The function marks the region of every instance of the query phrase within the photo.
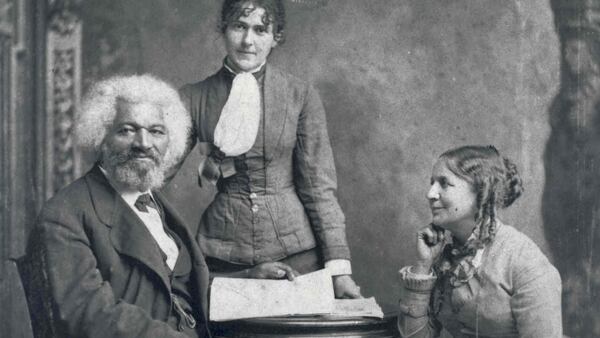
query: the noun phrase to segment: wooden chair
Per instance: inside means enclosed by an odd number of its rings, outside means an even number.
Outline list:
[[[34,338],[50,338],[63,337],[53,320],[54,314],[50,294],[50,290],[47,277],[42,268],[43,260],[33,260],[28,254],[15,260],[25,294],[29,311]]]

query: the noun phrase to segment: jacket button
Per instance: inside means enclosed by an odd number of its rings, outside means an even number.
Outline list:
[[[258,205],[252,205],[251,210],[256,213],[257,211],[258,213]]]
[[[254,199],[257,197],[257,194],[253,192],[249,194],[249,198]]]

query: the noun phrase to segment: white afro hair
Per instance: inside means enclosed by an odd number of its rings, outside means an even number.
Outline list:
[[[159,106],[163,114],[165,125],[169,135],[169,143],[164,160],[165,165],[169,167],[177,163],[185,153],[191,132],[191,117],[181,101],[177,91],[169,84],[151,75],[115,76],[95,83],[84,98],[80,109],[77,113],[75,121],[75,136],[78,144],[83,150],[95,152],[96,156],[100,156],[100,150],[106,136],[112,125],[117,113],[117,100],[122,100],[133,103],[147,103]]]

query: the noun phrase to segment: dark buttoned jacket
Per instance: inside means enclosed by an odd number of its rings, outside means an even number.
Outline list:
[[[37,226],[33,231],[29,255],[41,269],[37,272],[46,276],[56,325],[65,336],[76,337],[187,337],[167,324],[167,320],[172,314],[173,304],[169,274],[157,244],[140,219],[113,188],[97,166],[84,176],[57,193],[43,208]],[[179,237],[190,253],[192,264],[189,285],[189,293],[200,336],[209,335],[206,322],[208,279],[208,270],[198,246],[181,219],[159,192],[153,192],[154,197],[163,208],[166,223]]]
[[[325,112],[318,94],[314,88],[303,80],[267,64],[262,81],[262,98],[263,110],[262,121],[254,148],[248,153],[235,158],[227,157],[221,160],[221,173],[231,172],[232,168],[226,168],[227,162],[235,164],[234,174],[224,174],[219,177],[217,186],[219,193],[204,213],[199,227],[198,241],[205,255],[240,264],[253,264],[280,259],[318,246],[325,261],[336,259],[350,259],[350,252],[346,238],[345,219],[336,197],[337,185],[335,166],[327,130]],[[196,130],[198,146],[205,154],[214,150],[214,131],[230,92],[234,75],[224,67],[219,72],[198,83],[186,85],[179,91],[192,116]],[[264,163],[248,168],[248,156],[262,156]]]

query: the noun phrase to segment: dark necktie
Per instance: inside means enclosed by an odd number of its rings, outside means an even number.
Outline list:
[[[150,195],[150,194],[146,193],[139,196],[134,204],[134,205],[139,211],[148,213],[148,207],[149,207],[153,208],[158,211],[158,207]]]

